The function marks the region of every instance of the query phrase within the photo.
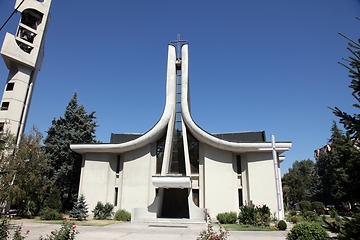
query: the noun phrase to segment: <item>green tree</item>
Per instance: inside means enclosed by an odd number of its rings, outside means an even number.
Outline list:
[[[360,157],[359,152],[360,126],[360,114],[357,113],[351,114],[342,111],[337,107],[334,108],[331,108],[336,116],[340,118],[340,122],[346,130],[346,145],[344,146],[337,144],[338,153],[345,174],[346,180],[345,184],[347,185],[346,193],[350,201],[360,201],[360,185],[358,184],[360,180]],[[356,101],[353,105],[355,108],[355,112],[359,112],[360,106],[360,38],[357,42],[342,34],[341,35],[348,40],[348,49],[351,55],[348,59],[343,59],[346,63],[339,62],[349,70],[349,77],[351,78],[351,82],[349,86],[352,90],[352,95]]]
[[[71,210],[73,202],[77,202],[77,195],[79,184],[82,158],[80,154],[73,152],[69,147],[70,144],[75,144],[96,143],[95,136],[95,131],[97,126],[95,112],[87,113],[83,105],[78,105],[76,92],[68,104],[65,111],[64,116],[57,119],[53,119],[52,126],[48,129],[46,137],[44,141],[46,155],[51,163],[51,169],[49,174],[53,182],[54,186],[61,190],[61,199],[63,210]]]
[[[74,204],[73,208],[70,212],[69,215],[71,218],[75,218],[80,221],[85,220],[88,216],[88,208],[86,202],[85,197],[82,193],[79,197],[77,202],[75,203]]]
[[[289,169],[288,173],[284,174],[282,181],[283,189],[287,189],[284,193],[286,199],[290,205],[300,202],[302,200],[309,200],[311,196],[310,189],[312,178],[311,179],[312,172],[315,166],[314,162],[309,159],[307,160],[297,161],[297,159]]]
[[[315,200],[320,201],[326,204],[335,204],[350,200],[352,197],[351,188],[349,180],[349,172],[353,169],[347,169],[348,161],[358,155],[358,150],[354,146],[355,142],[348,134],[344,134],[337,126],[335,121],[331,129],[332,134],[325,149],[322,149],[316,160],[316,169],[319,177],[318,186],[318,193]]]
[[[34,126],[30,133],[30,134],[22,136],[19,146],[5,150],[2,160],[3,164],[2,171],[7,174],[2,175],[1,184],[0,198],[2,201],[7,200],[18,206],[24,205],[24,207],[28,214],[33,215],[44,199],[45,193],[50,185],[50,181],[47,177],[46,174],[49,168],[49,165],[41,146],[42,135]]]

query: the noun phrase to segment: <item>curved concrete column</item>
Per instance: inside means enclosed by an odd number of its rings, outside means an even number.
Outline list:
[[[134,140],[128,142],[117,144],[71,144],[70,147],[73,151],[80,153],[98,152],[115,153],[120,153],[140,148],[152,142],[156,139],[161,137],[165,132],[168,124],[174,111],[175,107],[176,83],[176,53],[174,45],[168,45],[168,60],[167,64],[166,97],[166,102],[164,110],[162,115],[160,119],[153,128],[152,128],[142,136]]]
[[[260,148],[267,148],[271,149],[272,145],[270,142],[252,143],[243,143],[231,142],[217,138],[200,128],[193,120],[191,116],[189,108],[189,104],[188,69],[188,44],[182,45],[182,67],[181,65],[182,73],[182,77],[181,102],[182,114],[183,120],[191,133],[200,141],[205,143],[213,147],[224,150],[235,152],[244,152],[259,151]],[[280,148],[284,151],[289,150],[292,144],[288,142],[282,143],[276,143],[276,148]]]

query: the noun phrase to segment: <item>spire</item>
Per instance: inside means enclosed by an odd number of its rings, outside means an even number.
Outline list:
[[[176,46],[177,50],[177,59],[180,59],[181,58],[180,53],[181,43],[184,42],[189,42],[186,40],[181,40],[180,35],[179,33],[177,39],[178,40],[171,40],[170,43],[177,43],[177,48]]]

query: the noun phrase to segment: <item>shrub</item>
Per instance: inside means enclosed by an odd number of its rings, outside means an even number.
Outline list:
[[[218,221],[222,224],[232,224],[236,223],[237,218],[237,214],[234,212],[227,212],[223,213],[219,213],[216,217]]]
[[[307,211],[302,214],[304,220],[312,222],[314,222],[318,220],[318,218],[317,214],[313,211]]]
[[[45,220],[58,220],[62,219],[62,214],[57,211],[57,210],[49,208],[50,207],[46,207],[40,211],[39,216],[40,214],[40,219]]]
[[[20,216],[26,218],[33,218],[37,213],[37,207],[35,202],[30,200],[26,200],[20,207],[17,211]]]
[[[291,222],[293,223],[297,223],[299,220],[298,216],[296,215],[295,215],[291,217]]]
[[[70,217],[75,218],[80,221],[85,220],[88,216],[88,208],[85,199],[85,197],[82,193],[75,204],[74,202],[74,204],[73,208],[70,212],[69,215]]]
[[[309,211],[312,210],[311,207],[311,203],[308,201],[304,200],[299,203],[300,211],[303,212]]]
[[[78,232],[76,229],[76,225],[66,220],[66,218],[64,218],[63,217],[61,227],[59,230],[56,230],[52,231],[50,235],[47,235],[44,239],[42,236],[38,239],[41,240],[74,240],[76,235]]]
[[[338,214],[337,210],[334,208],[332,210],[331,208],[328,212],[331,218],[336,218],[336,217]]]
[[[320,226],[320,225],[308,222],[302,222],[297,224],[290,230],[290,231],[287,235],[287,240],[327,240],[329,236],[325,229]]]
[[[325,228],[330,231],[338,234],[337,237],[340,240],[354,239],[359,239],[360,233],[360,213],[352,213],[351,218],[345,217],[343,217],[343,221],[335,221],[330,223],[325,220],[324,221],[327,225]]]
[[[6,239],[8,234],[9,226],[9,222],[7,218],[6,217],[2,217],[0,220],[0,239]]]
[[[107,202],[104,206],[101,202],[97,202],[97,204],[92,212],[94,213],[94,219],[98,219],[103,220],[112,217],[113,213],[113,210],[114,206],[112,204],[108,203]]]
[[[239,220],[240,223],[253,225],[256,226],[269,226],[270,222],[270,211],[269,207],[265,205],[261,206],[249,205],[245,205],[240,207]]]
[[[286,230],[287,226],[286,222],[284,220],[280,220],[277,225],[278,229],[281,230]]]
[[[290,216],[294,216],[297,215],[297,210],[295,209],[291,209],[289,212]]]
[[[123,210],[120,210],[116,211],[115,216],[114,214],[114,219],[117,221],[130,221],[131,219],[131,213],[127,211],[122,209]]]
[[[20,240],[25,239],[27,235],[28,235],[30,231],[28,229],[25,234],[24,236],[22,233],[22,226],[20,225],[18,225],[15,230],[14,229],[13,235],[11,239],[14,240]]]
[[[325,205],[321,202],[315,201],[316,202],[312,202],[311,205],[311,210],[313,210],[319,215],[324,214]]]

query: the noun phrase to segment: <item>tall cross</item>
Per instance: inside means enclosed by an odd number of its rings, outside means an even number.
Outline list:
[[[187,42],[187,40],[181,40],[180,38],[180,34],[178,34],[178,36],[177,40],[171,40],[170,43],[177,43],[177,57],[179,60],[180,56],[180,48],[181,42]]]
[[[283,220],[282,205],[281,197],[280,184],[279,174],[278,167],[278,162],[277,151],[279,151],[290,150],[287,148],[276,148],[275,142],[275,138],[274,134],[271,134],[271,148],[261,148],[258,150],[262,151],[266,151],[270,150],[272,151],[274,167],[275,176],[276,190],[277,198],[278,212],[278,216],[279,220]]]

